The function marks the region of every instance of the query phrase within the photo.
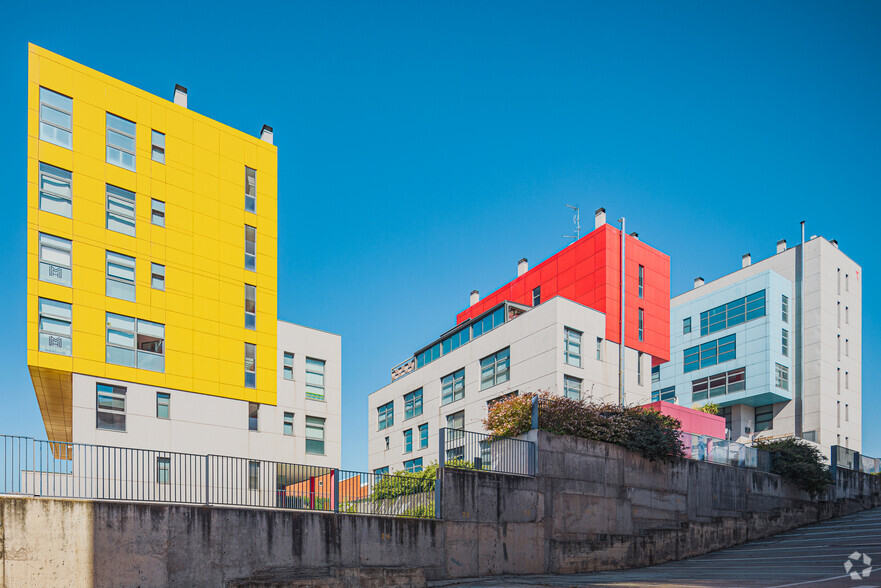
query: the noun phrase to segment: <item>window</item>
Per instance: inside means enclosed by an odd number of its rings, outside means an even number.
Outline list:
[[[849,404],[845,404],[845,421],[848,422],[849,422]]]
[[[423,461],[422,458],[415,458],[415,459],[404,461],[404,467],[407,472],[416,473],[421,472],[423,468],[422,465]]]
[[[755,430],[757,433],[763,431],[773,428],[773,404],[755,408]]]
[[[460,346],[468,343],[471,338],[475,338],[500,326],[505,323],[505,306],[503,305],[472,322],[471,326],[462,328],[445,339],[432,345],[416,354],[416,365],[417,369],[432,362],[456,349]],[[510,307],[512,311],[513,318],[514,307]]]
[[[325,360],[315,359],[306,357],[306,397],[310,399],[319,400],[324,400],[325,394]]]
[[[597,336],[596,343],[596,359],[601,361],[603,357],[603,339]]]
[[[40,116],[39,135],[40,139],[67,149],[72,149],[72,98],[63,95],[46,88],[40,87]]]
[[[539,305],[541,302],[541,288],[542,287],[538,286],[533,289],[532,298],[532,305],[535,306]]]
[[[565,375],[564,378],[564,393],[567,398],[575,400],[581,400],[582,381],[581,379]]]
[[[509,380],[509,356],[510,352],[508,347],[498,352],[481,360],[481,390],[486,389]]]
[[[638,314],[638,341],[644,341],[644,309],[639,307]]]
[[[660,380],[660,365],[655,365],[657,366],[652,366],[652,371],[651,369],[652,374],[651,379],[652,383],[658,383]]]
[[[112,114],[108,112],[106,116],[107,132],[107,162],[135,172],[135,145],[136,127],[135,123]]]
[[[404,396],[404,405],[405,411],[404,420],[407,420],[423,414],[423,389],[421,388],[405,395]]]
[[[157,392],[156,397],[156,417],[162,419],[170,419],[170,394],[168,393]]]
[[[170,457],[157,457],[157,482],[161,484],[170,484]]]
[[[847,370],[845,373],[845,389],[849,389],[849,373]]]
[[[420,425],[418,428],[419,434],[419,445],[420,449],[427,448],[428,446],[428,423]]]
[[[388,475],[390,470],[389,466],[383,466],[385,467],[375,469],[374,471],[374,475],[377,476]]]
[[[404,447],[403,452],[408,453],[412,452],[413,448],[413,433],[412,429],[408,429],[403,432],[404,442]]]
[[[675,399],[675,386],[674,386],[655,391],[652,392],[652,402],[662,401],[669,402],[673,402]]]
[[[692,402],[720,396],[731,393],[742,391],[745,389],[745,368],[740,368],[729,371],[707,377],[697,379],[692,381]]]
[[[260,466],[260,462],[252,460],[248,464],[248,486],[249,490],[259,490]]]
[[[156,226],[165,227],[165,202],[155,199],[151,199],[151,223]]]
[[[849,339],[845,339],[845,356],[849,357]]]
[[[96,387],[96,428],[106,430],[125,431],[126,427],[126,388],[107,384],[98,383]]]
[[[151,137],[152,147],[151,154],[152,160],[165,165],[165,134],[155,130],[152,130]]]
[[[109,251],[106,251],[106,296],[135,302],[135,258]]]
[[[564,327],[564,359],[565,363],[577,367],[581,367],[581,347],[582,333],[570,328]]]
[[[121,315],[106,313],[107,332],[106,347],[106,362],[108,363],[159,372],[164,372],[164,325]]]
[[[165,290],[165,266],[157,263],[151,263],[151,288],[163,291]]]
[[[46,234],[40,232],[39,237],[39,280],[66,286],[71,286],[71,273],[72,267],[71,254],[72,244],[70,240]]]
[[[378,430],[382,430],[391,427],[394,423],[394,403],[391,401],[377,408],[378,414]]]
[[[389,450],[390,444],[390,438],[391,437],[387,436],[384,438],[385,442],[385,449],[388,450]]]
[[[256,287],[245,283],[245,329],[256,330]]]
[[[294,353],[284,352],[283,357],[283,378],[286,380],[293,380],[293,367]]]
[[[643,352],[638,352],[637,363],[637,382],[639,386],[643,385],[643,366],[642,368],[643,362]]]
[[[473,323],[472,328],[473,338],[476,338],[481,335],[501,326],[505,321],[505,309],[503,305],[496,310]]]
[[[325,455],[325,418],[306,416],[306,454]]]
[[[441,379],[442,389],[442,405],[450,403],[464,398],[464,369],[459,370],[446,376]]]
[[[839,267],[837,270],[837,294],[840,295],[841,293],[841,271]]]
[[[446,416],[447,424],[447,429],[453,429],[446,432],[447,436],[445,443],[449,448],[446,451],[446,460],[464,459],[464,411],[460,411]]]
[[[845,274],[845,291],[849,292],[849,274]]]
[[[39,167],[39,193],[41,210],[69,218],[72,216],[72,175],[70,171],[40,162]]]
[[[788,323],[789,311],[789,299],[787,295],[782,295],[781,302],[781,318],[784,323]]]
[[[70,356],[72,351],[72,330],[71,326],[72,318],[71,304],[48,299],[39,298],[39,351]]]
[[[245,270],[256,271],[256,228],[246,225],[245,226]]]
[[[728,336],[696,346],[689,348],[684,351],[684,373],[725,362],[736,358],[736,336],[732,334]]]
[[[837,427],[841,427],[841,402],[837,400],[836,407],[836,411]]]
[[[725,420],[725,426],[726,432],[731,432],[732,428],[733,411],[731,406],[721,408],[721,409],[717,416],[722,416]],[[726,440],[729,439],[729,435],[726,435]],[[746,432],[749,433],[749,431]]]
[[[638,292],[639,298],[644,299],[644,266],[639,264],[638,269]]]
[[[781,352],[784,357],[788,357],[789,345],[789,334],[787,329],[781,329]]]
[[[701,329],[701,335],[707,335],[765,315],[765,290],[762,290],[704,312],[700,313]]]
[[[691,317],[688,317],[683,319],[683,334],[690,334],[691,332]]]
[[[836,376],[836,380],[837,394],[840,395],[841,393],[841,367],[837,368]]]
[[[788,390],[788,367],[778,363],[776,366],[776,387],[780,388],[784,390]]]
[[[837,303],[837,327],[841,329],[841,318],[842,320],[841,311],[841,303],[839,300]]]
[[[244,362],[245,374],[245,388],[256,388],[256,345],[251,343],[245,343],[245,358]]]
[[[107,200],[106,211],[106,228],[110,230],[132,236],[136,235],[135,226],[135,193],[109,184],[106,184],[106,191]]]
[[[259,403],[249,402],[248,405],[248,431],[259,431]]]
[[[849,307],[847,306],[845,306],[845,324],[849,324]]]
[[[256,170],[246,166],[245,169],[245,210],[249,212],[256,212]]]
[[[294,436],[294,414],[290,412],[284,412],[283,417],[283,434],[286,436]]]

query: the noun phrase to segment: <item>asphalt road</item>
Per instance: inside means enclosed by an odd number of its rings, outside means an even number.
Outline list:
[[[563,586],[672,587],[699,587],[710,586],[733,587],[835,587],[858,588],[881,587],[881,507],[801,528],[769,538],[690,559],[633,570],[579,574],[529,576],[501,576],[469,579],[443,585],[491,587],[559,587]],[[873,570],[864,578],[861,573],[867,569],[861,556],[854,562],[850,571],[860,573],[859,579],[852,579],[845,569],[845,562],[856,552],[870,556]]]

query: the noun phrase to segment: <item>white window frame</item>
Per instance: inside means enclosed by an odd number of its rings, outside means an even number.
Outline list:
[[[107,363],[164,373],[165,361],[165,325],[132,317],[106,312],[106,337],[105,341],[106,353],[105,359]],[[119,361],[119,359],[130,357],[130,361]]]
[[[106,250],[105,270],[106,274],[106,296],[132,302],[136,302],[136,258],[112,251]]]
[[[245,388],[254,389],[256,388],[256,344],[245,342],[245,356],[244,360],[245,378]]]
[[[165,291],[166,269],[164,265],[153,262],[151,262],[151,288],[156,290]]]
[[[41,352],[72,356],[72,304],[46,298],[38,298],[38,305],[39,318],[38,327],[38,347]]]
[[[577,330],[569,327],[564,327],[564,362],[569,365],[580,367],[582,366],[582,340],[583,332]]]
[[[292,381],[294,378],[293,370],[294,354],[289,352],[283,352],[283,379]]]
[[[288,436],[294,436],[294,413],[290,412],[283,412],[283,435]]]
[[[111,113],[107,111],[106,116],[106,163],[132,171],[136,171],[136,140],[137,124],[133,121]],[[128,158],[130,156],[130,166]],[[127,145],[129,140],[131,144]]]
[[[564,396],[570,399],[577,400],[581,399],[583,379],[568,375],[564,375]],[[574,391],[575,395],[572,395]]]
[[[245,269],[249,271],[256,271],[256,228],[249,225],[245,225]],[[254,238],[249,239],[249,235]]]
[[[244,207],[246,212],[256,213],[256,169],[245,166],[245,205]]]
[[[161,227],[165,227],[166,220],[165,217],[165,202],[151,197],[151,224]]]
[[[170,399],[171,397],[170,393],[162,392],[157,392],[156,397],[156,417],[160,419],[166,420],[170,420]],[[160,415],[160,408],[165,407],[165,416]]]
[[[789,390],[789,377],[788,367],[778,363],[777,362],[775,370],[775,387],[779,388],[783,390]]]
[[[392,427],[394,424],[394,401],[390,401],[377,407],[378,429],[376,430],[380,431]]]
[[[506,382],[510,380],[510,347],[507,347],[491,355],[480,360],[481,372],[481,385],[480,389],[484,390]]]
[[[40,87],[39,92],[40,107],[39,114],[39,139],[67,149],[72,149],[72,98],[44,87]],[[62,120],[67,117],[67,127]]]
[[[40,161],[39,166],[39,206],[42,211],[72,219],[72,172]]]
[[[106,184],[106,229],[132,236],[136,236],[136,193],[110,184]]]
[[[120,432],[125,432],[127,423],[126,412],[126,388],[119,386],[98,382],[96,385],[96,429]],[[117,426],[102,426],[101,419],[101,415],[109,415],[121,418]],[[104,402],[102,407],[102,398],[103,396]]]
[[[256,330],[256,286],[245,284],[245,328],[251,330]]]
[[[306,416],[305,433],[306,440],[305,447],[305,453],[315,455],[326,455],[325,441],[326,429],[326,419],[320,417]],[[315,450],[318,443],[320,443],[320,451]],[[310,450],[310,443],[311,441],[312,450]],[[320,436],[317,435],[320,431]]]
[[[39,280],[64,286],[70,287],[72,282],[72,241],[67,239],[44,233],[39,233]]]
[[[465,392],[465,368],[461,368],[441,378],[442,394],[442,405],[449,404],[464,398]]]
[[[151,160],[161,164],[166,164],[165,155],[165,134],[152,128],[151,131]]]
[[[306,399],[323,401],[325,398],[325,383],[326,361],[321,359],[306,357]]]

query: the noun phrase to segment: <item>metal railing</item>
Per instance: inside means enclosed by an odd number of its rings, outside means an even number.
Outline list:
[[[830,471],[835,475],[837,468],[843,468],[870,474],[881,475],[881,459],[864,455],[854,450],[838,445],[831,446],[830,464]]]
[[[439,465],[447,467],[463,469],[488,471],[506,474],[529,476],[536,476],[536,450],[534,442],[513,438],[495,436],[488,434],[450,428],[440,428],[439,433]]]
[[[18,436],[0,435],[0,494],[15,494],[62,498],[176,503],[293,509],[358,514],[435,518],[435,479],[393,474],[375,474],[317,466],[217,455],[207,455],[73,443],[53,442]]]
[[[679,433],[684,447],[685,457],[694,460],[760,470],[766,472],[770,472],[771,466],[771,456],[768,452],[743,444],[724,440],[704,435],[699,435],[683,432]]]

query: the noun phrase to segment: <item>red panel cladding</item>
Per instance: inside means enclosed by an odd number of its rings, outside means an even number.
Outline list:
[[[620,342],[620,231],[610,225],[603,225],[457,315],[457,323],[473,317],[506,300],[531,306],[533,289],[541,284],[541,301],[548,301],[557,294],[606,314],[606,339],[616,343]],[[626,301],[625,346],[650,354],[654,363],[669,361],[669,324],[670,264],[669,257],[629,235],[626,239]],[[639,264],[644,266],[644,295],[640,299],[638,289]],[[643,340],[639,341],[638,320],[640,307],[644,312]]]

